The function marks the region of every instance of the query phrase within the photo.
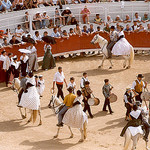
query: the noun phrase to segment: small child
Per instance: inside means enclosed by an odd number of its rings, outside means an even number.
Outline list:
[[[41,94],[43,94],[45,87],[43,76],[44,75],[41,75],[39,76],[38,85],[37,89],[40,96],[40,97],[44,96]]]
[[[68,88],[71,87],[73,88],[73,94],[75,94],[75,91],[76,85],[74,77],[71,77],[70,79],[70,83],[68,84]]]

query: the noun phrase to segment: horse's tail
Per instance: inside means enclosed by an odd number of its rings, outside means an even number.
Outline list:
[[[129,62],[131,66],[132,65],[134,60],[134,54],[135,56],[133,47],[131,47],[130,54]]]
[[[33,122],[34,124],[37,118],[38,110],[33,110]]]

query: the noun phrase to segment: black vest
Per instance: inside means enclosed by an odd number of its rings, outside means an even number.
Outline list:
[[[127,96],[127,100],[131,103],[132,103],[132,93],[128,94],[126,91],[125,95]]]

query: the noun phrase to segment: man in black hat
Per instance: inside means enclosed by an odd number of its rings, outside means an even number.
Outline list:
[[[143,76],[144,77],[142,74],[138,74],[137,78],[138,79],[134,81],[132,85],[132,91],[134,92],[136,101],[140,101],[142,103],[141,95],[143,91],[143,88],[146,88],[147,84],[146,82],[142,81]]]
[[[110,31],[110,40],[107,47],[108,53],[108,58],[111,58],[112,56],[111,51],[117,40],[117,35],[118,37],[117,31],[115,31],[115,27],[113,26],[111,26]]]

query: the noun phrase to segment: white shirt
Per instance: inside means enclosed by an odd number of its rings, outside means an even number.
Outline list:
[[[118,33],[118,37],[123,36],[121,35],[125,36],[123,31],[122,31]]]
[[[86,78],[82,77],[80,85],[82,89],[83,88],[85,87],[84,84],[86,81],[89,81],[87,77]]]
[[[16,68],[14,69],[18,69],[20,65],[20,61],[18,62],[19,61],[15,62],[11,62],[11,66],[12,65]]]
[[[22,30],[24,29],[16,29],[16,31],[15,32],[20,34],[21,33],[25,32]]]
[[[131,89],[135,90],[136,82],[135,80],[132,85]],[[145,83],[143,81],[140,81],[137,79],[138,83],[141,84],[141,82],[143,83],[143,89],[145,87]]]
[[[40,34],[38,37],[35,35],[33,35],[33,39],[36,41],[41,41],[42,40]]]
[[[62,73],[56,72],[54,76],[54,80],[52,81],[63,83],[65,78],[64,74],[65,73],[61,72]]]
[[[136,110],[135,112],[134,110],[130,112],[130,115],[136,119],[140,116],[141,112],[140,110]]]
[[[124,99],[125,103],[129,103],[127,96],[128,95],[124,95]]]
[[[38,50],[34,47],[36,46],[33,46],[32,49],[30,45],[27,49],[28,50],[32,51],[30,52],[33,53],[37,51]]]
[[[141,21],[141,17],[139,15],[138,18],[135,18],[135,16],[133,20],[136,21]]]
[[[0,55],[0,61],[4,61],[3,62],[6,60],[6,56]]]
[[[28,60],[30,58],[26,55],[23,60],[23,56],[20,57],[20,61],[21,59],[25,64]]]
[[[4,70],[8,70],[11,65],[11,61],[12,61],[7,55],[5,61],[4,59],[3,68]]]
[[[75,82],[71,83],[71,81],[68,85],[68,89],[70,87],[74,88],[76,85],[76,83]]]

